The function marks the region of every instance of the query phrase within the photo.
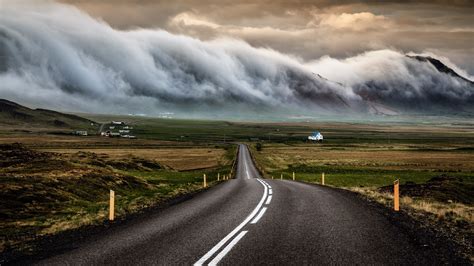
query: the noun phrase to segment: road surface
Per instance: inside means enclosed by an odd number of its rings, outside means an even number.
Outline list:
[[[400,229],[362,200],[349,193],[334,189],[286,180],[275,180],[261,179],[253,164],[246,146],[241,145],[236,175],[235,179],[220,184],[186,201],[120,226],[109,229],[106,233],[73,244],[73,248],[36,263],[47,265],[62,265],[66,264],[99,265],[105,264],[122,265],[149,265],[234,264],[238,265],[279,264],[439,264],[437,254],[422,245],[415,243]]]

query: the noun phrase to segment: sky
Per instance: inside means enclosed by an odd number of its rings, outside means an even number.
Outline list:
[[[62,2],[73,4],[94,17],[101,19],[118,29],[155,28],[207,40],[225,36],[244,40],[253,46],[271,48],[285,54],[290,54],[307,61],[314,60],[326,55],[338,58],[346,58],[369,50],[390,49],[403,52],[432,53],[448,59],[474,76],[474,3],[470,0],[397,1],[315,0],[276,0],[220,1],[161,0],[62,0]]]
[[[447,114],[470,115],[474,113],[474,85],[473,8],[468,1],[290,1],[227,1],[84,0],[0,0],[0,97],[29,106],[72,112],[158,115],[171,112],[182,117],[249,118],[274,116],[278,118],[294,116],[349,115]],[[438,65],[426,60],[427,56],[440,60]],[[439,64],[445,65],[444,71],[439,69]]]

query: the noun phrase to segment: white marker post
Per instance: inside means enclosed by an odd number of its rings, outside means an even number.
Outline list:
[[[220,181],[220,173],[218,173],[217,177],[217,181]]]
[[[293,172],[293,182],[295,179],[295,172]]]
[[[283,180],[283,174],[281,174],[281,180]]]
[[[109,220],[112,221],[114,220],[114,206],[115,198],[115,194],[113,190],[110,190],[109,208]]]
[[[324,185],[325,185],[325,174],[323,171],[321,178],[321,184]]]
[[[206,174],[203,174],[203,187],[206,188],[207,186]]]

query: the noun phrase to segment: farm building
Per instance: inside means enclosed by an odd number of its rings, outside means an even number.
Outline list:
[[[75,135],[84,136],[88,136],[88,131],[74,131],[73,134]]]
[[[323,140],[323,136],[320,132],[316,131],[311,134],[313,135],[308,136],[308,140],[315,141],[317,141],[322,142]]]
[[[120,137],[121,135],[120,133],[108,131],[104,131],[106,132],[101,132],[101,136],[110,137]]]

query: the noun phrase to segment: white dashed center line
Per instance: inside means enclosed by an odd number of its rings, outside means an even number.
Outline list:
[[[252,220],[251,224],[253,224],[257,223],[264,214],[266,212],[267,208],[268,207],[263,207],[265,208],[262,208],[257,216]]]
[[[211,265],[217,265],[217,264],[233,247],[238,243],[241,238],[243,238],[248,231],[241,231],[224,249],[208,264]]]
[[[271,202],[272,198],[272,195],[269,195],[267,198],[266,202],[264,203],[267,205]]]
[[[272,194],[272,189],[268,189],[269,185],[264,181],[257,179],[258,182],[261,183],[264,188],[264,192],[261,199],[254,210],[248,215],[246,219],[233,230],[210,250],[193,265],[202,265],[213,256],[217,252],[221,250],[212,260],[209,264],[212,265],[216,265],[238,242],[242,238],[246,235],[248,231],[242,231],[240,230],[252,220],[251,224],[254,224],[258,222],[267,210],[267,207],[262,207],[264,203],[269,204],[271,200],[271,195],[269,200],[268,198],[269,192]],[[248,172],[246,168],[247,178],[249,178]],[[225,244],[233,238],[227,245]],[[240,233],[234,238],[233,237],[238,233]]]

